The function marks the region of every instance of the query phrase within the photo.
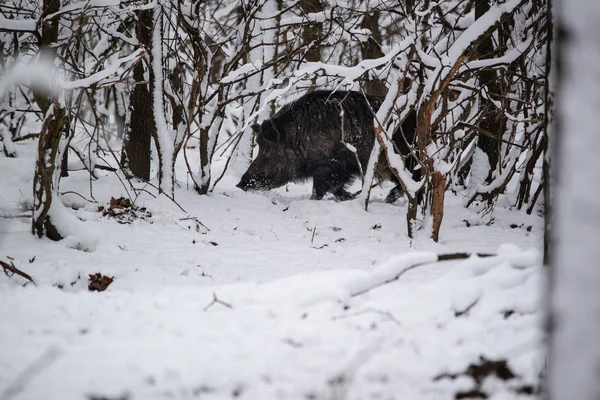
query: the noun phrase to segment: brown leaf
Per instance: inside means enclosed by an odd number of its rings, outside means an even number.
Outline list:
[[[102,291],[106,290],[109,285],[114,281],[114,277],[110,277],[103,275],[99,273],[89,274],[89,282],[88,287],[89,291]]]
[[[113,197],[111,197],[110,202],[110,210],[115,209],[132,208],[132,204],[129,198],[121,197],[117,199]]]

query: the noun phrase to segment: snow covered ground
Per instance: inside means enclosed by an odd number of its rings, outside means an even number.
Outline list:
[[[71,214],[83,221],[83,228],[59,243],[32,237],[28,218],[0,218],[0,258],[33,276],[35,286],[21,277],[0,275],[0,399],[342,399],[431,399],[474,398],[482,393],[494,399],[531,398],[545,365],[543,349],[543,289],[546,270],[541,266],[542,218],[499,207],[484,217],[462,206],[462,197],[448,193],[440,243],[433,243],[423,231],[412,241],[406,237],[405,202],[389,205],[383,201],[390,187],[376,188],[368,213],[358,202],[310,201],[310,185],[294,185],[263,194],[245,193],[235,187],[236,177],[227,175],[210,196],[199,196],[185,185],[184,173],[180,169],[177,201],[184,210],[149,187],[134,202],[152,215],[125,225],[98,212],[99,205],[107,209],[110,198],[128,195],[114,173],[98,171],[102,178],[92,184],[95,203],[69,192],[61,197]],[[16,143],[19,159],[0,158],[0,215],[24,214],[19,208],[31,202],[32,144]],[[74,172],[61,182],[61,192],[74,191],[91,200],[89,177],[86,172]],[[430,262],[436,255],[458,252],[498,253],[497,257],[473,258],[461,261]],[[88,292],[88,275],[96,273],[115,278],[104,292]],[[378,285],[400,274],[399,280]],[[406,271],[414,263],[426,264]]]

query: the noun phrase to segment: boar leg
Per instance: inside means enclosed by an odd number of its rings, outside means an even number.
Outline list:
[[[403,196],[404,192],[399,182],[395,176],[391,180],[397,184],[389,193],[386,198],[386,203],[393,203]],[[415,181],[420,181],[422,176],[420,168],[413,170],[412,175],[412,179]],[[419,190],[416,195],[419,203],[422,201],[423,194],[423,190]],[[413,166],[414,164],[410,165],[409,163],[409,168],[414,168]]]
[[[341,201],[350,199],[354,196],[344,189],[347,183],[352,179],[344,165],[334,162],[326,164],[322,164],[313,171],[313,189],[311,199],[316,200],[322,199],[325,194],[329,192],[333,194],[336,198]]]
[[[403,191],[401,186],[399,183],[392,189],[391,189],[387,196],[385,200],[385,202],[391,204],[395,202],[401,197],[403,196]]]

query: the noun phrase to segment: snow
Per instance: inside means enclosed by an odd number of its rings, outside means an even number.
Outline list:
[[[285,27],[289,25],[293,25],[302,24],[309,22],[316,23],[322,23],[327,21],[329,17],[328,12],[316,12],[314,13],[307,13],[302,16],[298,16],[282,18],[280,25],[281,27]]]
[[[329,64],[321,62],[313,62],[307,63],[302,67],[293,72],[296,79],[305,76],[313,76],[318,71],[322,70],[328,76],[338,76],[344,78],[344,82],[351,85],[355,83],[357,79],[367,71],[383,67],[393,62],[397,57],[408,49],[415,41],[411,38],[407,38],[398,43],[395,43],[393,48],[383,56],[376,59],[366,59],[351,67],[347,67],[334,64]]]
[[[462,199],[448,192],[440,243],[431,242],[428,232],[418,231],[412,241],[406,237],[405,200],[392,205],[383,202],[391,183],[373,189],[368,213],[360,201],[309,200],[311,184],[293,185],[266,193],[245,193],[235,187],[236,176],[226,175],[210,196],[198,196],[183,180],[176,190],[176,199],[186,212],[142,183],[132,183],[157,197],[142,192],[134,203],[151,211],[152,218],[122,225],[98,212],[98,206],[127,193],[114,174],[100,170],[92,189],[96,204],[67,193],[60,199],[78,210],[63,207],[56,198],[51,214],[61,220],[65,241],[53,242],[32,237],[28,218],[0,219],[0,258],[33,276],[34,285],[17,276],[0,278],[0,396],[22,399],[57,398],[194,398],[221,399],[235,397],[251,399],[284,398],[454,398],[456,392],[474,387],[472,378],[433,379],[443,373],[458,373],[483,356],[489,359],[507,359],[517,378],[508,382],[488,378],[483,386],[492,398],[515,398],[514,386],[536,383],[544,366],[541,289],[547,275],[540,258],[543,219],[498,207],[493,212],[494,223],[483,223],[479,215],[462,207]],[[0,157],[1,215],[17,213],[20,206],[31,202],[31,176],[35,154],[34,142],[16,142],[18,159]],[[88,173],[79,170],[61,181],[61,192],[76,192],[90,199]],[[88,275],[99,272],[115,279],[105,292],[88,292]],[[496,257],[472,257],[465,260],[437,262],[437,255],[458,252],[498,253]],[[185,166],[178,162],[177,176],[185,176]],[[197,152],[189,152],[190,163],[197,163]],[[225,161],[217,158],[216,173]]]
[[[246,75],[258,71],[262,66],[262,62],[257,60],[250,62],[243,65],[237,69],[231,72],[226,76],[221,79],[221,83],[224,84],[230,83],[242,78]]]
[[[37,24],[36,20],[32,19],[8,19],[3,16],[0,16],[0,31],[6,30],[4,31],[31,32],[35,32],[37,28]]]

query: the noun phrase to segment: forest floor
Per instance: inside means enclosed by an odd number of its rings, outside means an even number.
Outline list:
[[[545,271],[540,261],[544,219],[499,206],[486,216],[464,207],[464,198],[448,191],[440,242],[435,243],[421,230],[412,241],[407,237],[404,199],[392,205],[383,202],[390,185],[375,189],[368,213],[358,201],[310,200],[310,185],[293,185],[266,193],[245,193],[235,187],[235,174],[228,175],[209,196],[198,196],[183,180],[176,193],[177,205],[148,186],[131,208],[110,207],[110,199],[129,195],[114,173],[101,170],[91,189],[87,172],[73,172],[61,182],[62,201],[78,220],[69,236],[58,243],[32,237],[29,218],[14,218],[30,205],[34,150],[31,144],[17,144],[18,159],[0,158],[0,215],[14,216],[0,219],[0,260],[30,275],[35,283],[16,275],[0,274],[0,399],[189,399],[376,399],[533,398],[545,367],[543,339]],[[431,263],[406,271],[408,266],[440,254],[459,252],[497,253],[493,257]],[[97,273],[114,279],[104,291],[89,291],[90,276]],[[91,285],[103,288],[101,278]],[[399,279],[379,285],[400,274]]]

